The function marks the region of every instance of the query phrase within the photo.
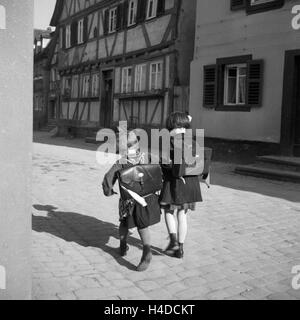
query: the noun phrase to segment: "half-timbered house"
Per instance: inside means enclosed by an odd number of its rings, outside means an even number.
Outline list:
[[[195,16],[196,0],[58,0],[52,20],[51,25],[56,27],[58,45],[57,66],[61,79],[61,95],[58,122],[61,130],[73,128],[78,133],[104,127],[113,127],[121,120],[127,120],[130,127],[162,127],[170,111],[175,109],[188,110],[190,63],[193,57],[195,28]]]

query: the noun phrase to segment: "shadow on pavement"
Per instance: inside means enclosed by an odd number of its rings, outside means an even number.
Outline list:
[[[98,248],[109,254],[121,265],[131,270],[136,270],[136,266],[119,256],[119,249],[110,247],[108,244],[110,237],[114,237],[115,239],[119,239],[119,235],[118,226],[108,222],[102,221],[92,217],[72,212],[67,212],[57,211],[56,207],[49,205],[34,205],[33,207],[38,211],[47,212],[47,217],[32,215],[32,227],[34,231],[41,233],[43,232],[51,234],[68,242],[74,242],[84,247],[91,247]],[[142,250],[142,244],[140,240],[128,235],[128,243],[130,246],[134,246]],[[162,255],[162,250],[152,246],[153,255]]]

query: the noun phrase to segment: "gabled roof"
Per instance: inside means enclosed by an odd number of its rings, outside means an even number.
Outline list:
[[[50,22],[50,26],[56,27],[59,21],[60,16],[62,12],[64,3],[64,0],[57,0],[56,3],[54,11],[52,18]]]

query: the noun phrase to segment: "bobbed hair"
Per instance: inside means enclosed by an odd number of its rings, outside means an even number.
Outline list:
[[[175,112],[171,114],[170,115],[167,120],[166,126],[169,131],[171,131],[175,129],[180,128],[190,129],[191,126],[190,121],[190,120],[187,113],[181,112]]]

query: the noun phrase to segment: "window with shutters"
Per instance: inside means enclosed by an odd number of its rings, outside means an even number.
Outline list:
[[[117,7],[110,9],[109,12],[109,17],[108,24],[109,22],[108,32],[111,33],[115,32],[117,27]]]
[[[132,26],[132,25],[136,24],[137,18],[137,4],[138,6],[137,0],[131,0],[129,1],[128,10],[128,26]]]
[[[203,106],[207,108],[214,108],[218,111],[250,111],[251,107],[259,107],[262,105],[263,83],[263,60],[252,60],[252,55],[246,56],[224,58],[218,59],[215,65],[204,66],[203,102]]]
[[[77,37],[77,42],[78,44],[82,44],[84,41],[84,19],[82,19],[78,21],[78,25],[77,32],[78,32]]]
[[[150,90],[157,90],[162,89],[162,88],[163,80],[162,82],[163,76],[163,63],[161,62],[155,62],[150,64]]]
[[[126,67],[122,69],[122,93],[128,93],[132,92],[132,67]]]
[[[65,42],[66,48],[70,48],[71,46],[71,25],[67,25],[66,27],[65,36]]]
[[[147,65],[145,64],[140,64],[135,67],[135,92],[141,92],[146,90],[146,81],[147,69]]]
[[[93,75],[92,73],[92,78],[91,95],[93,97],[99,97],[99,73],[95,73]]]
[[[148,0],[147,8],[147,12],[146,19],[151,19],[156,17],[157,15],[157,0]]]

